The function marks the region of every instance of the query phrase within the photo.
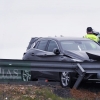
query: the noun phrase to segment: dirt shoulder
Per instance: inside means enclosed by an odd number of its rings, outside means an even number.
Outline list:
[[[94,91],[92,87],[91,89],[92,85],[91,87],[87,86],[83,88],[82,85],[79,89],[75,90],[77,89],[63,88],[61,86],[57,85],[42,85],[38,84],[28,85],[21,85],[5,84],[0,84],[0,100],[100,100],[100,91],[96,87]]]

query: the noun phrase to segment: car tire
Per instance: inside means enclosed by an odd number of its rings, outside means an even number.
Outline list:
[[[31,76],[30,71],[26,70],[21,70],[21,73],[22,81],[31,81]]]
[[[68,72],[62,72],[60,75],[60,83],[63,88],[69,87],[72,88],[75,82],[74,78],[73,80],[74,73]]]

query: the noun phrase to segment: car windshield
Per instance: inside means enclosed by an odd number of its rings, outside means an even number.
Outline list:
[[[100,46],[96,43],[94,41],[86,40],[65,40],[61,41],[62,48],[65,50],[76,50],[80,51],[93,50],[100,50]]]

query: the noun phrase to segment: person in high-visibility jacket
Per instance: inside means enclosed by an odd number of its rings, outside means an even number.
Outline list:
[[[87,27],[86,32],[88,33],[83,37],[86,38],[90,39],[96,42],[99,42],[99,38],[95,33],[94,35],[92,27]]]

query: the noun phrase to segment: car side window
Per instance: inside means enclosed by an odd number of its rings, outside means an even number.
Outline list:
[[[37,47],[37,49],[44,50],[44,52],[48,41],[49,40],[44,40],[40,41]]]
[[[52,52],[53,52],[54,48],[58,48],[57,43],[56,42],[51,40],[49,43],[47,50],[47,51]]]
[[[35,48],[37,48],[40,42],[39,40],[34,47]]]

